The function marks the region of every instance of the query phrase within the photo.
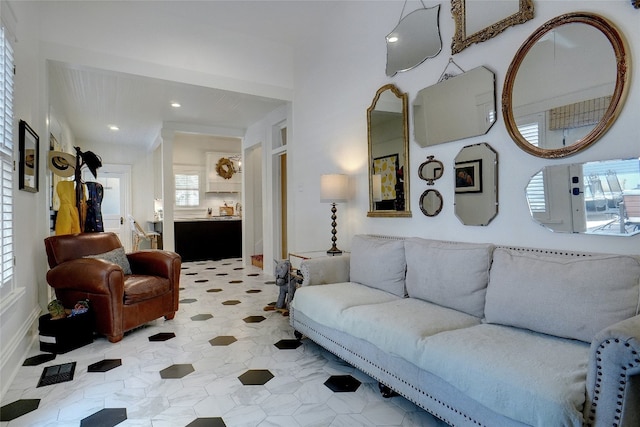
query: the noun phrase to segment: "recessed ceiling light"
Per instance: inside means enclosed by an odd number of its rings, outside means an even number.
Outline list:
[[[177,108],[181,107],[181,104],[178,102],[172,102],[171,105],[172,107]]]
[[[116,125],[109,125],[109,129],[113,131],[118,131],[119,129],[120,128]]]

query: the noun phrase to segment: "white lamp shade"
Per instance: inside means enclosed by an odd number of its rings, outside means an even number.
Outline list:
[[[382,199],[382,175],[380,174],[376,174],[372,175],[372,185],[373,201],[381,201]]]
[[[329,174],[325,175],[321,175],[320,186],[320,198],[322,203],[335,203],[346,202],[348,199],[348,176],[343,174]]]

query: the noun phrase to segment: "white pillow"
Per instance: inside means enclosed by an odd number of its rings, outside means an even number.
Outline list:
[[[133,274],[127,257],[124,248],[120,247],[105,253],[93,255],[88,255],[83,258],[96,258],[103,259],[109,262],[114,263],[118,265],[122,268],[124,274],[127,275]]]
[[[350,281],[389,292],[402,297],[406,296],[405,285],[405,278],[406,266],[404,246],[403,240],[385,239],[361,235],[357,235],[352,239],[350,262]]]
[[[495,249],[486,298],[485,316],[488,323],[493,323],[514,326],[561,337],[590,342],[597,333],[607,327],[638,314],[640,301],[640,261],[634,257],[618,255],[596,255],[589,257],[570,257],[542,255],[501,248]]]
[[[488,284],[493,245],[489,244],[448,242],[415,238],[405,240],[405,250],[407,262],[407,271],[406,286],[409,297],[422,299],[439,305],[457,310],[481,318],[484,312],[486,288]]]

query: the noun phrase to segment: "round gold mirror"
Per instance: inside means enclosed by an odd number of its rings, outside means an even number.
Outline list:
[[[622,107],[628,86],[629,67],[624,38],[612,24],[603,17],[591,13],[577,12],[559,16],[543,24],[525,41],[516,54],[506,74],[502,98],[502,106],[505,125],[510,135],[518,146],[532,155],[544,158],[559,158],[573,155],[594,143],[606,132],[616,119]]]

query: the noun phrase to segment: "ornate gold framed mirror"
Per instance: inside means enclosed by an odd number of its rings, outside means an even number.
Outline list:
[[[559,16],[545,23],[534,32],[518,50],[506,74],[502,98],[502,106],[505,125],[511,137],[520,148],[532,155],[544,158],[560,158],[575,154],[593,144],[606,132],[616,119],[624,103],[630,73],[626,45],[622,36],[610,22],[601,16],[585,12],[577,12]]]
[[[408,94],[401,92],[394,84],[388,84],[378,89],[370,106],[367,110],[368,154],[369,203],[370,207],[367,216],[372,217],[411,217],[409,199],[409,158],[408,137],[409,133],[408,106]]]
[[[534,14],[533,0],[508,0],[499,2],[476,0],[452,0],[451,10],[455,24],[455,32],[452,42],[452,54],[458,53],[473,44],[483,42],[492,38],[512,26],[523,23],[533,18]]]

